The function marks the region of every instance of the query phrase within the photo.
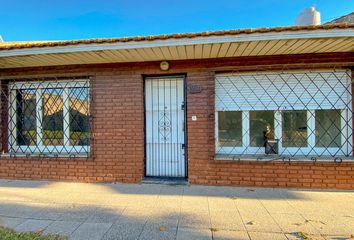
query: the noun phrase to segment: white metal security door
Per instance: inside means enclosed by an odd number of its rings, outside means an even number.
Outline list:
[[[146,176],[167,177],[185,177],[185,123],[184,90],[184,77],[172,77],[145,78],[145,104],[146,118],[145,122],[146,128]]]

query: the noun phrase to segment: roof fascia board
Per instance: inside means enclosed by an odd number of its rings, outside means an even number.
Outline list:
[[[129,49],[148,48],[172,46],[221,43],[232,42],[265,41],[278,40],[303,39],[330,38],[350,37],[354,37],[354,29],[332,29],[330,30],[296,31],[292,31],[265,33],[257,33],[234,35],[208,36],[188,38],[188,37],[177,39],[135,41],[108,43],[96,43],[61,46],[45,47],[39,47],[5,50],[0,51],[0,57],[18,56],[25,55],[48,54],[78,52],[95,51],[110,50]]]

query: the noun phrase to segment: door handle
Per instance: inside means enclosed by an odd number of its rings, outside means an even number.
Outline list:
[[[181,110],[185,110],[185,106],[184,101],[181,105]]]

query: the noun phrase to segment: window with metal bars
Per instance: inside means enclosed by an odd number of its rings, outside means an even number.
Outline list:
[[[216,156],[222,158],[229,155],[233,158],[240,158],[246,155],[259,159],[263,157],[268,158],[291,157],[295,158],[310,157],[314,159],[321,157],[349,157],[353,155],[352,86],[351,72],[343,70],[323,70],[319,71],[267,72],[217,74],[215,78],[215,134]]]
[[[74,79],[70,80],[42,81],[33,81],[19,82],[15,81],[8,83],[8,93],[3,95],[7,95],[8,109],[8,151],[10,155],[23,154],[29,155],[34,154],[59,156],[57,155],[83,155],[88,156],[90,149],[90,92],[88,79]]]

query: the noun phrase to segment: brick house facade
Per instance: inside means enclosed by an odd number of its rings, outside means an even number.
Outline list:
[[[235,71],[239,72],[311,70],[322,69],[337,69],[354,70],[354,51],[346,52],[289,54],[262,56],[247,56],[186,60],[169,60],[170,67],[168,71],[160,70],[160,61],[90,64],[79,64],[59,66],[35,66],[15,68],[4,68],[0,70],[1,87],[4,93],[9,79],[15,80],[42,78],[68,78],[88,76],[90,83],[91,100],[90,109],[91,115],[90,119],[91,129],[90,153],[88,157],[75,156],[67,157],[32,156],[6,154],[8,143],[8,132],[7,119],[9,118],[7,96],[2,95],[1,104],[1,145],[3,153],[0,157],[0,178],[13,179],[43,179],[88,182],[121,182],[138,183],[145,178],[146,164],[144,82],[144,77],[173,75],[177,74],[185,76],[186,114],[186,177],[191,184],[278,187],[323,188],[354,189],[354,162],[349,158],[342,161],[329,161],[291,160],[284,158],[274,161],[268,161],[244,158],[238,160],[216,159],[215,142],[215,77],[216,73]],[[192,91],[192,86],[199,86],[199,91]],[[198,120],[192,120],[192,116],[196,116]]]

